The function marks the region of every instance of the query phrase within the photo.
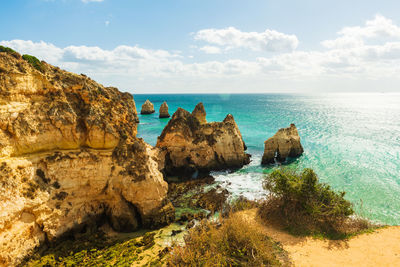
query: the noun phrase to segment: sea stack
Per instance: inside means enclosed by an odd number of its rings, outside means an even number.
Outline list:
[[[239,168],[249,163],[250,156],[245,153],[246,147],[244,143],[238,127],[232,115],[228,114],[223,122],[216,122],[206,123],[204,105],[200,103],[196,106],[193,114],[181,108],[176,111],[159,137],[156,146],[162,151],[165,156],[165,163],[164,170],[166,174],[188,176],[196,176],[196,174],[205,174],[212,170],[233,169]]]
[[[0,185],[0,266],[16,266],[30,253],[43,242],[52,241],[72,231],[79,231],[83,229],[92,229],[106,220],[115,231],[133,231],[142,226],[151,228],[171,222],[174,218],[174,208],[167,198],[168,185],[164,180],[157,163],[151,156],[151,147],[140,138],[136,137],[138,120],[134,99],[131,94],[120,92],[117,88],[103,86],[83,75],[74,74],[40,61],[40,69],[26,61],[17,53],[0,52]]]
[[[168,111],[168,106],[166,102],[164,101],[162,105],[160,106],[159,113],[159,118],[169,118],[170,116],[170,115]]]
[[[279,129],[275,135],[264,142],[265,145],[264,152],[262,159],[262,164],[272,164],[276,162],[284,162],[288,157],[293,158],[300,156],[304,151],[300,141],[300,137],[297,130],[296,125],[292,124],[287,128],[283,128]]]
[[[154,105],[147,99],[143,105],[142,106],[141,110],[141,114],[151,114],[155,112],[154,107]]]

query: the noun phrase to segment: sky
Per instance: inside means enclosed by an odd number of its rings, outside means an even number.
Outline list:
[[[149,0],[14,0],[2,2],[0,10],[0,45],[8,46],[23,54],[27,53],[72,72],[83,73],[106,86],[117,86],[120,90],[134,93],[288,93],[367,92],[400,92],[400,0],[337,0],[333,1],[323,0]]]

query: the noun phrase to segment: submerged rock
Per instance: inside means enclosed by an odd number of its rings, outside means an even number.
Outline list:
[[[228,114],[223,122],[215,122],[207,123],[205,117],[205,111],[203,106],[200,102],[196,107],[192,114],[181,108],[176,111],[158,139],[156,147],[160,149],[165,158],[164,167],[166,174],[172,175],[196,176],[213,170],[232,169],[240,168],[244,165],[249,163],[249,155],[245,153],[246,147],[244,143],[238,127],[232,115]]]
[[[154,105],[148,100],[146,100],[144,104],[142,106],[141,110],[141,114],[151,114],[155,112],[154,107]]]
[[[138,120],[135,103],[131,94],[123,93],[112,87],[104,87],[84,75],[77,75],[42,62],[40,71],[23,59],[0,51],[0,193],[0,265],[5,266],[16,265],[39,244],[46,240],[52,241],[74,229],[83,229],[100,221],[108,220],[116,231],[132,231],[141,226],[152,227],[171,222],[174,218],[174,208],[166,198],[168,186],[158,168],[158,164],[151,155],[152,148],[141,139],[136,137]]]
[[[168,106],[166,102],[164,101],[162,105],[160,106],[159,113],[159,118],[169,118],[170,116],[170,115],[168,111]]]
[[[275,135],[264,142],[265,146],[264,153],[262,159],[262,164],[270,164],[275,163],[275,159],[278,162],[283,162],[289,157],[293,158],[301,155],[304,151],[302,146],[300,142],[300,137],[297,130],[296,125],[292,124],[287,128],[283,128],[279,129]]]

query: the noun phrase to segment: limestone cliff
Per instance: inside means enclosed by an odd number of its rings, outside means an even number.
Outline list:
[[[168,174],[177,174],[192,175],[199,172],[204,173],[214,170],[241,168],[244,165],[249,163],[249,155],[245,153],[246,147],[244,143],[238,127],[232,115],[228,114],[223,122],[215,122],[207,123],[205,117],[205,113],[203,105],[200,102],[192,114],[181,108],[176,111],[158,139],[156,147],[160,149],[160,154],[165,156],[165,172]]]
[[[289,157],[293,158],[301,155],[304,151],[302,146],[300,142],[300,137],[297,130],[296,125],[292,124],[287,128],[283,128],[279,129],[275,135],[264,142],[265,147],[262,159],[262,164],[270,164],[275,162],[275,160],[279,162],[283,162]]]
[[[158,169],[158,164],[151,155],[151,147],[142,140],[136,137],[138,119],[133,98],[130,94],[120,92],[115,88],[102,86],[84,75],[78,75],[61,70],[44,62],[40,62],[40,69],[23,60],[20,55],[0,52],[0,232],[0,265],[12,265],[17,263],[43,241],[56,239],[72,229],[83,230],[100,219],[108,220],[114,229],[120,231],[132,231],[143,225],[149,227],[167,223],[173,219],[173,206],[166,199],[167,185]]]

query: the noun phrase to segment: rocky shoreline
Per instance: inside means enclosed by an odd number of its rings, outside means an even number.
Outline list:
[[[96,232],[99,227],[106,224],[115,232],[132,232],[142,229],[156,229],[174,222],[191,226],[202,219],[224,209],[229,192],[219,187],[204,188],[213,183],[213,178],[209,176],[210,171],[239,169],[250,162],[242,136],[233,116],[229,113],[222,122],[207,122],[205,109],[202,103],[198,104],[191,113],[181,108],[175,112],[158,138],[157,144],[154,148],[137,137],[137,126],[139,121],[133,96],[112,87],[104,87],[82,74],[78,75],[60,69],[42,61],[39,68],[24,60],[18,53],[0,52],[0,156],[1,160],[0,223],[0,265],[16,265],[39,248],[79,234]],[[297,130],[293,124],[288,130],[279,130],[277,134],[266,142],[263,163],[275,163],[270,159],[282,161],[289,157],[299,156],[303,152]],[[153,104],[148,100],[142,106],[141,114],[151,114],[155,112]],[[165,101],[160,108],[159,118],[169,118],[168,106]],[[166,182],[168,176],[179,177],[177,182]]]

